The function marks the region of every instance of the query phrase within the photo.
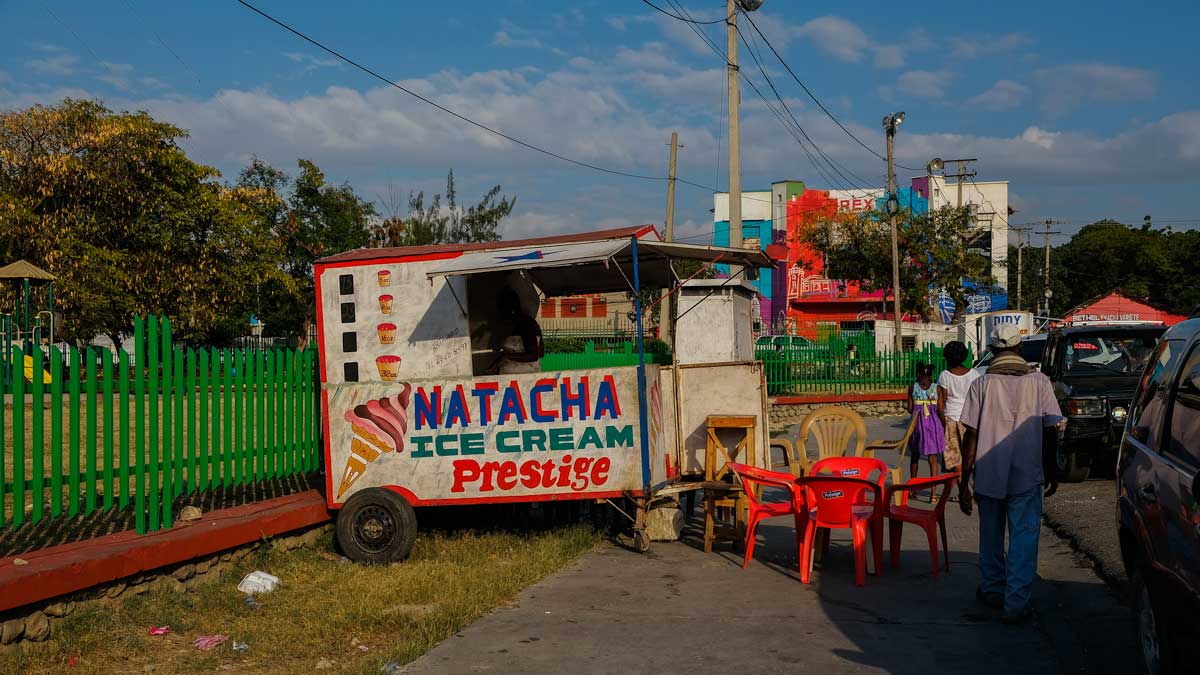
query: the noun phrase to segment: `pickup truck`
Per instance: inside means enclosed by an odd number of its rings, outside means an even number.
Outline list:
[[[1068,419],[1059,447],[1058,463],[1061,481],[1082,482],[1094,469],[1114,469],[1117,450],[1133,395],[1144,367],[1165,329],[1161,324],[1122,324],[1118,325],[1072,326],[1056,328],[1049,335],[1043,356],[1041,370],[1052,382],[1063,413]]]

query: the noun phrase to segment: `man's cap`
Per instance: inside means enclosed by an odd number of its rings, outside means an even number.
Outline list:
[[[1018,346],[1022,340],[1022,336],[1018,326],[1011,324],[1002,324],[995,329],[991,337],[990,346],[998,348],[1009,348]]]

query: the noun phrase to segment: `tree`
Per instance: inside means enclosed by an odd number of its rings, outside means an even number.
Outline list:
[[[966,246],[979,234],[966,208],[945,207],[926,214],[915,214],[905,209],[898,215],[899,231],[901,311],[919,314],[929,320],[937,320],[937,311],[930,301],[931,293],[941,289],[953,300],[957,312],[965,311],[967,295],[995,288],[988,256]],[[892,289],[892,263],[890,229],[887,215],[878,211],[865,214],[840,214],[824,218],[801,233],[800,239],[824,256],[827,277],[861,281],[866,291]]]
[[[187,339],[219,340],[238,330],[249,302],[248,281],[262,282],[278,277],[279,246],[255,216],[253,194],[220,185],[216,170],[191,161],[177,143],[187,132],[143,113],[114,113],[96,101],[65,100],[57,106],[39,106],[0,114],[0,250],[6,262],[23,257],[56,275],[56,307],[64,317],[56,329],[60,337],[79,342],[107,333],[118,345],[137,314],[156,313],[172,317],[176,336]]]
[[[500,195],[501,185],[494,185],[476,205],[464,209],[458,205],[453,172],[448,173],[445,196],[446,206],[442,205],[443,195],[437,193],[427,205],[424,192],[410,193],[408,200],[408,215],[402,219],[393,205],[390,215],[375,226],[372,232],[372,243],[377,246],[411,246],[452,243],[489,242],[501,239],[497,229],[501,220],[511,214],[516,202],[515,198]]]
[[[238,186],[256,197],[255,206],[258,217],[281,243],[283,253],[280,267],[285,275],[258,289],[256,309],[266,324],[266,332],[271,335],[298,335],[303,345],[313,332],[315,321],[315,285],[313,277],[313,263],[320,257],[369,245],[377,211],[372,203],[359,197],[349,184],[330,185],[321,170],[310,160],[298,159],[299,175],[293,180],[282,172],[253,157],[250,165],[240,173]]]

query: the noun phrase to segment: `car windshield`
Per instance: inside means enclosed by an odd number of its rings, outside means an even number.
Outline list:
[[[1065,341],[1065,349],[1063,355],[1063,372],[1078,375],[1115,375],[1140,373],[1157,343],[1158,335],[1149,333],[1127,334],[1097,335],[1093,334],[1069,336]]]
[[[1041,361],[1042,354],[1045,343],[1045,339],[1030,339],[1022,342],[1020,353],[1021,357],[1030,363],[1037,363]]]

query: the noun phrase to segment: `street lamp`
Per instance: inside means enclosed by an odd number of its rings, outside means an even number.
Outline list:
[[[886,154],[887,164],[888,193],[887,202],[890,221],[891,236],[894,326],[894,349],[897,354],[902,353],[902,325],[900,307],[899,260],[897,223],[896,218],[899,208],[896,192],[894,166],[894,139],[896,131],[905,118],[905,113],[901,111],[885,116],[882,121],[886,136],[887,150]]]

